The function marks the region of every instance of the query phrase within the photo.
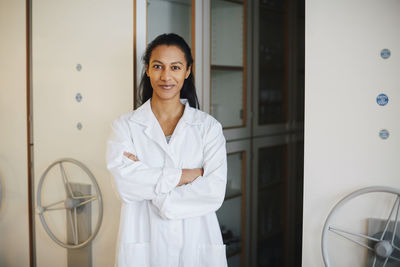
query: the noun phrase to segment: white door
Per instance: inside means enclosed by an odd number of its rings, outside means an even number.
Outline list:
[[[128,0],[118,1],[105,0],[99,1],[85,1],[69,0],[56,1],[32,0],[32,95],[31,104],[33,108],[33,158],[35,201],[36,201],[40,178],[48,166],[58,159],[71,158],[80,161],[93,173],[102,192],[104,208],[103,220],[99,232],[89,247],[80,251],[67,249],[56,244],[45,231],[37,211],[35,218],[35,253],[37,266],[71,266],[81,257],[86,258],[89,266],[113,266],[120,211],[120,203],[111,185],[111,177],[105,166],[105,156],[106,142],[110,132],[110,124],[118,115],[131,111],[133,106],[133,1]],[[48,173],[41,189],[43,205],[49,205],[65,199],[66,195],[59,164]],[[71,221],[65,209],[45,211],[44,218],[51,232],[61,241],[68,241],[67,236],[71,231]],[[90,183],[78,168],[64,164],[68,178],[71,183]],[[97,209],[98,202],[94,201],[84,223],[93,231],[99,215]],[[73,216],[72,224],[77,225]]]
[[[303,266],[325,267],[322,259],[321,246],[322,229],[329,212],[340,199],[354,191],[368,186],[388,186],[400,189],[400,167],[399,163],[400,149],[399,99],[400,39],[399,31],[400,23],[400,1],[358,0],[347,1],[309,0],[306,4],[306,68],[305,135],[304,195],[303,232]],[[387,220],[395,199],[395,195],[383,201],[384,194],[371,194],[351,201],[335,214],[332,226],[353,233],[368,235],[376,235],[379,231],[370,231],[370,219]],[[385,264],[379,260],[376,265],[370,261],[371,251],[329,230],[326,241],[330,264],[326,267],[391,266],[399,266],[399,262],[390,260]],[[357,241],[375,248],[374,242],[357,236]],[[392,256],[399,258],[399,250],[395,250]],[[386,94],[388,101],[385,105],[385,97],[381,98],[380,94]],[[354,235],[349,239],[356,240]]]

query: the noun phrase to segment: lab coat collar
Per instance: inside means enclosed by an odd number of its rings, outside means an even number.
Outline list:
[[[157,120],[153,112],[152,111],[150,102],[151,98],[133,112],[130,118],[133,121],[137,122],[146,126],[153,126],[153,124],[158,121]],[[187,99],[180,99],[180,102],[185,105],[184,113],[181,119],[184,122],[190,125],[196,125],[204,123],[202,122],[204,121],[200,120],[199,115],[195,108],[190,107],[189,103]]]
[[[158,144],[174,162],[179,167],[174,156],[170,146],[169,147],[166,141],[165,136],[157,120],[157,119],[152,111],[149,99],[142,105],[131,114],[130,120],[145,126],[144,132],[147,136]],[[193,125],[197,125],[203,123],[200,119],[200,113],[195,109],[191,107],[186,99],[181,99],[181,103],[185,105],[184,113],[177,125],[174,131],[173,135],[178,135],[188,126]]]

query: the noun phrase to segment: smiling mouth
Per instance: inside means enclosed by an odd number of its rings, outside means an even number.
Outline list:
[[[160,85],[160,87],[166,90],[172,89],[174,86],[175,85]]]

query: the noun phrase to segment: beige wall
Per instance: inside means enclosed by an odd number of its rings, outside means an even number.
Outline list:
[[[0,0],[0,7],[0,122],[1,126],[0,137],[0,179],[2,190],[0,213],[0,266],[29,266],[28,214],[27,161],[27,139],[26,116],[26,53],[25,0]]]
[[[310,0],[306,2],[306,34],[305,153],[304,203],[303,248],[303,267],[316,267],[323,266],[320,246],[322,228],[327,215],[337,201],[354,190],[373,185],[382,185],[400,188],[400,166],[398,162],[400,154],[400,126],[398,118],[400,111],[400,97],[398,73],[400,66],[400,37],[399,33],[400,21],[400,2],[396,0],[381,1],[377,0],[353,0],[349,1]],[[330,247],[330,251],[335,254],[332,258],[332,267],[363,266],[365,254],[352,246],[330,240],[336,245]],[[354,208],[340,215],[342,220],[347,221],[362,213],[367,214],[373,210],[364,202],[359,202]],[[381,91],[389,95],[389,104],[384,107],[377,106],[376,97]],[[382,48],[390,48],[393,54],[388,60],[384,60],[379,56]],[[383,128],[390,130],[390,139],[384,140],[380,139],[378,133]],[[393,202],[382,202],[380,208],[386,212]],[[365,221],[357,221],[359,229],[366,229]],[[351,260],[352,252],[358,255],[358,260]],[[383,218],[384,212],[376,217]]]

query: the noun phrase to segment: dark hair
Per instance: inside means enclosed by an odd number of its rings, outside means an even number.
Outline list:
[[[149,65],[152,52],[155,48],[161,45],[176,46],[181,49],[184,53],[187,64],[187,69],[189,66],[193,66],[193,59],[190,48],[184,39],[178,35],[173,33],[167,34],[162,34],[158,36],[148,45],[144,55],[142,59],[146,69]],[[184,98],[188,99],[189,105],[192,107],[199,109],[199,104],[194,83],[193,71],[191,71],[187,79],[185,79],[184,83],[180,92],[180,98]],[[150,78],[146,74],[144,69],[142,76],[139,87],[139,97],[141,104],[145,103],[149,99],[151,98],[153,93],[153,89],[150,82]]]

